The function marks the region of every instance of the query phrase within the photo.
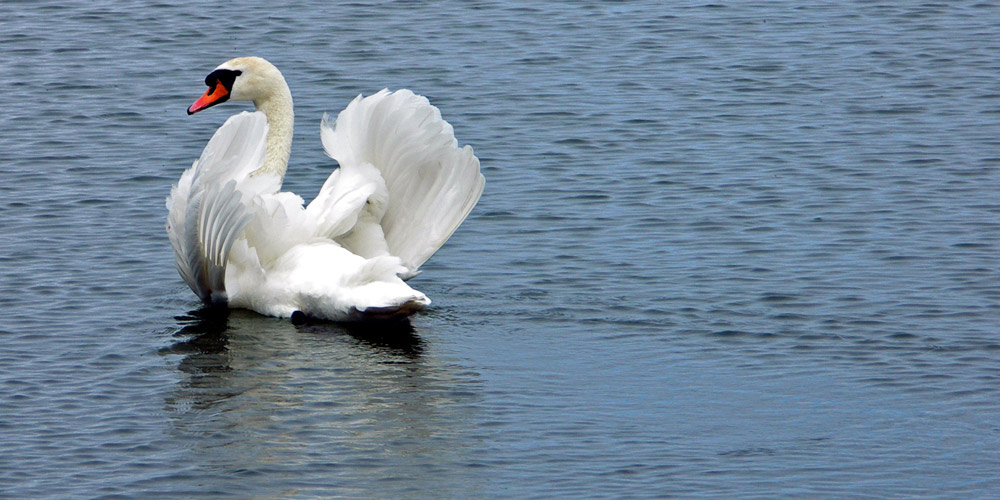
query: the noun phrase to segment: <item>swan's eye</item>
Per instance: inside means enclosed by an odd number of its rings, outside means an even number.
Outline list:
[[[205,94],[189,107],[187,111],[189,115],[195,113],[212,106],[225,102],[230,99],[235,80],[242,72],[238,70],[219,69],[210,73],[205,80],[205,84],[209,87]]]
[[[205,84],[209,87],[214,89],[214,87],[217,83],[221,83],[227,90],[231,91],[234,82],[237,77],[242,74],[241,70],[218,69],[211,72],[205,79]]]

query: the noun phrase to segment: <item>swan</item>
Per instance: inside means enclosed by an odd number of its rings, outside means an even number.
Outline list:
[[[198,159],[182,175],[167,199],[167,230],[179,274],[195,294],[207,304],[249,309],[264,315],[295,319],[307,317],[335,321],[400,320],[426,307],[431,300],[405,282],[447,241],[479,200],[486,182],[471,146],[459,148],[451,127],[427,99],[408,90],[382,91],[367,97],[358,96],[332,121],[325,113],[319,130],[325,153],[339,164],[307,206],[300,196],[281,189],[290,154],[294,120],[292,95],[283,76],[273,64],[260,57],[240,57],[217,66],[204,80],[209,89],[187,109],[189,115],[228,101],[252,101],[256,110],[231,116],[215,133]]]

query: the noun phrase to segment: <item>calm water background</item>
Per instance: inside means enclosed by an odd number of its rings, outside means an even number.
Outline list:
[[[274,11],[254,3],[5,2],[0,11],[0,495],[9,498],[548,498],[680,496],[694,498],[979,498],[1000,496],[1000,7],[991,2],[453,2],[301,2]],[[286,187],[311,199],[331,169],[318,140],[320,113],[340,110],[356,93],[406,87],[428,96],[482,160],[488,188],[474,213],[413,283],[436,302],[405,330],[354,330],[332,325],[303,326],[239,311],[221,318],[198,314],[199,303],[176,274],[165,231],[164,197],[224,118],[245,108],[232,103],[188,118],[183,110],[204,91],[202,80],[218,63],[237,55],[262,55],[282,68],[295,98],[298,123]]]

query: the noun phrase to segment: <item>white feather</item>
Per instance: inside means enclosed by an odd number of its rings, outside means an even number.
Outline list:
[[[344,239],[343,243],[353,250],[363,252],[383,238],[389,254],[400,257],[410,275],[415,274],[420,266],[443,245],[464,220],[480,198],[485,184],[478,161],[469,145],[459,149],[451,126],[441,118],[440,111],[424,98],[406,90],[394,92],[385,90],[366,98],[359,96],[339,114],[333,126],[325,115],[321,127],[321,136],[325,151],[340,164],[342,172],[374,165],[384,183],[384,207],[372,208],[372,217],[384,234],[384,238],[374,231],[353,241]],[[326,192],[326,184],[317,201],[322,200]]]
[[[230,118],[214,135],[198,160],[185,172],[167,200],[168,216],[167,232],[175,253],[175,262],[182,278],[201,299],[210,303],[223,303],[227,300],[225,278],[228,254],[237,237],[251,220],[247,195],[237,188],[237,179],[245,176],[262,161],[264,153],[262,140],[267,131],[267,121],[262,113],[243,113]]]

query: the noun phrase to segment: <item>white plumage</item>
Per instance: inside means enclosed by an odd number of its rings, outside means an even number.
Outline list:
[[[228,99],[253,101],[259,111],[232,116],[217,130],[200,157],[183,175],[167,200],[168,216],[167,229],[181,277],[204,302],[251,309],[270,316],[289,317],[297,310],[310,317],[339,321],[406,317],[430,304],[428,297],[404,283],[451,236],[479,200],[485,181],[471,147],[459,148],[451,127],[425,98],[406,90],[381,92],[365,98],[359,96],[332,122],[324,115],[320,133],[325,151],[341,165],[327,179],[316,198],[305,208],[301,197],[280,190],[291,142],[291,95],[278,70],[261,58],[240,58],[225,62],[208,76],[209,91],[188,110],[190,114]]]

